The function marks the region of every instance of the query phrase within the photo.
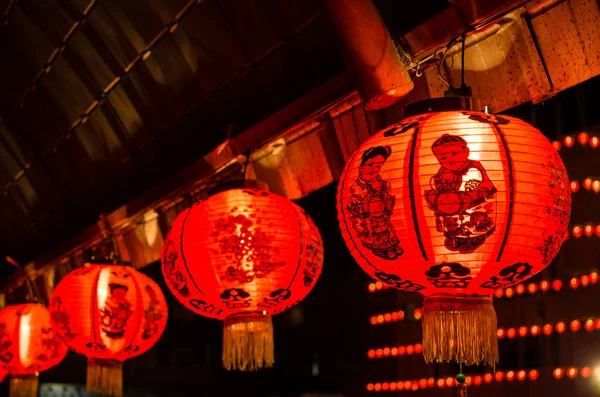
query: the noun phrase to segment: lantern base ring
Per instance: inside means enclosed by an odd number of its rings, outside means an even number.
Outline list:
[[[422,322],[423,332],[423,354],[426,362],[438,362],[451,361],[471,365],[483,363],[494,366],[499,359],[497,336],[497,321],[491,296],[472,295],[468,296],[462,296],[442,294],[436,294],[424,298]]]
[[[237,314],[227,317],[224,323],[222,360],[224,368],[228,370],[253,371],[264,367],[268,368],[273,366],[274,362],[274,353],[273,330],[272,321],[270,316],[263,314],[253,313],[251,314]]]
[[[93,394],[97,394],[115,397],[123,397],[123,379],[122,374],[123,363],[115,360],[108,360],[88,358],[86,392]]]
[[[17,376],[13,375],[10,380],[9,393],[9,397],[38,397],[38,386],[39,380],[38,376],[34,375]]]

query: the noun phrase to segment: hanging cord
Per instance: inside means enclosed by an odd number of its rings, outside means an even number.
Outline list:
[[[244,180],[247,178],[247,174],[248,168],[249,165],[254,152],[254,149],[249,149],[251,150],[246,151],[245,156],[246,156],[246,160],[244,164],[242,176]]]
[[[105,215],[101,215],[100,218],[105,224],[107,230],[104,234],[104,241],[110,240],[110,245],[112,246],[112,250],[109,257],[105,259],[109,259],[114,265],[118,265],[125,266],[126,264],[121,258],[117,241],[116,236],[114,232]]]

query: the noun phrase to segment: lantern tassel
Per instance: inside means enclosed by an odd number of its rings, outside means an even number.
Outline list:
[[[123,384],[122,367],[123,363],[115,360],[88,359],[87,374],[87,383],[86,392],[93,394],[99,394],[104,396],[119,397],[123,397]]]
[[[422,322],[423,332],[423,354],[426,362],[435,362],[454,361],[468,365],[478,364],[482,362],[495,367],[495,363],[499,361],[496,314],[494,310],[491,296],[460,296],[439,294],[426,297],[424,302]]]
[[[253,371],[258,370],[264,367],[268,368],[273,366],[274,362],[274,352],[273,329],[272,321],[270,316],[259,314],[236,314],[225,319],[224,327],[222,360],[224,368],[228,370]]]
[[[32,375],[30,376],[12,376],[10,380],[9,393],[10,397],[38,397],[38,384],[39,380],[38,376]]]

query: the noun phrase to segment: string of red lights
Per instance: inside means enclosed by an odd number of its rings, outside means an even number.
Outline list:
[[[575,144],[576,141],[583,146],[589,145],[591,148],[596,149],[600,144],[600,138],[596,136],[590,137],[586,132],[580,132],[576,137],[572,136],[566,136],[560,141],[553,141],[552,143],[554,147],[558,152],[563,146],[567,148],[572,148]]]
[[[513,340],[516,336],[523,338],[529,335],[534,336],[544,335],[548,336],[555,332],[561,334],[567,330],[567,324],[561,321],[554,324],[523,326],[505,329],[499,327],[497,331],[497,336],[500,341],[505,338]],[[417,344],[394,346],[388,346],[380,348],[368,350],[367,354],[370,359],[376,359],[388,357],[395,357],[422,353],[422,345],[418,342]],[[596,330],[600,330],[600,319],[589,318],[583,321],[577,319],[570,322],[568,326],[571,332],[575,333],[581,330],[583,322],[583,328],[588,332],[592,332]]]
[[[519,284],[514,287],[509,287],[505,289],[501,289],[496,291],[494,296],[497,298],[512,298],[515,294],[522,295],[526,292],[532,295],[538,292],[546,292],[551,289],[557,292],[562,289],[563,283],[561,280],[555,279],[557,280],[543,280],[538,283]],[[574,277],[569,280],[569,285],[572,289],[576,289],[580,287],[586,287],[591,284],[596,284],[600,278],[599,274],[595,271],[591,272],[591,273],[582,275],[578,277]],[[369,284],[368,289],[371,293],[378,291],[390,289],[390,287],[379,281]],[[375,323],[373,319],[378,317],[377,316],[371,316],[371,324],[375,325],[384,323],[383,319],[380,323],[376,318]],[[402,311],[402,319],[404,318],[404,314]],[[394,312],[396,313],[400,316],[400,312]]]
[[[422,389],[438,387],[439,388],[452,387],[456,387],[456,381],[454,377],[438,378],[429,377],[418,380],[403,380],[388,382],[369,383],[365,386],[368,392],[376,392],[416,391]],[[489,384],[495,381],[499,383],[505,380],[509,382],[516,380],[522,382],[527,380],[532,381],[538,380],[541,371],[537,369],[532,369],[526,370],[522,369],[520,370],[498,371],[494,373],[486,373],[482,375],[478,375],[466,376],[465,384],[468,386],[479,386],[483,384]],[[600,367],[584,367],[580,368],[574,367],[565,368],[559,367],[551,370],[552,376],[556,379],[562,379],[564,378],[573,379],[579,376],[580,378],[600,377]]]
[[[591,190],[596,193],[600,193],[600,180],[594,179],[589,177],[580,182],[574,179],[570,183],[570,188],[572,193],[577,193],[583,185],[584,190]]]

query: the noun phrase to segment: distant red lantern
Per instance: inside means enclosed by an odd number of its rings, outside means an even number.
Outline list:
[[[548,140],[535,127],[515,118],[470,111],[444,111],[448,101],[464,101],[464,98],[439,98],[425,104],[418,102],[405,108],[405,113],[414,114],[374,135],[361,146],[350,159],[342,174],[338,190],[338,213],[343,236],[352,254],[360,266],[374,278],[400,290],[415,291],[425,295],[423,311],[423,354],[427,362],[455,360],[467,364],[483,362],[491,364],[498,360],[496,316],[492,304],[493,291],[520,283],[548,265],[560,249],[570,217],[571,199],[569,184],[564,164]]]
[[[5,307],[0,313],[0,364],[4,375],[7,371],[11,376],[9,397],[38,397],[38,374],[60,363],[68,353],[68,348],[61,339],[56,336],[52,326],[47,308],[39,304],[23,304]]]
[[[164,245],[162,260],[163,273],[168,286],[179,301],[189,309],[203,316],[224,321],[223,365],[226,369],[253,370],[272,366],[274,362],[273,331],[271,317],[298,303],[310,292],[321,273],[323,260],[323,248],[320,234],[310,217],[298,206],[283,197],[265,190],[257,181],[234,181],[214,188],[207,199],[182,212],[174,222]]]
[[[113,265],[88,265],[73,271],[63,278],[53,293],[50,306],[50,312],[53,326],[57,333],[72,350],[88,358],[87,377],[87,392],[111,396],[122,396],[122,365],[124,360],[137,356],[149,350],[160,338],[166,326],[168,313],[167,305],[161,289],[152,279],[130,267]]]

